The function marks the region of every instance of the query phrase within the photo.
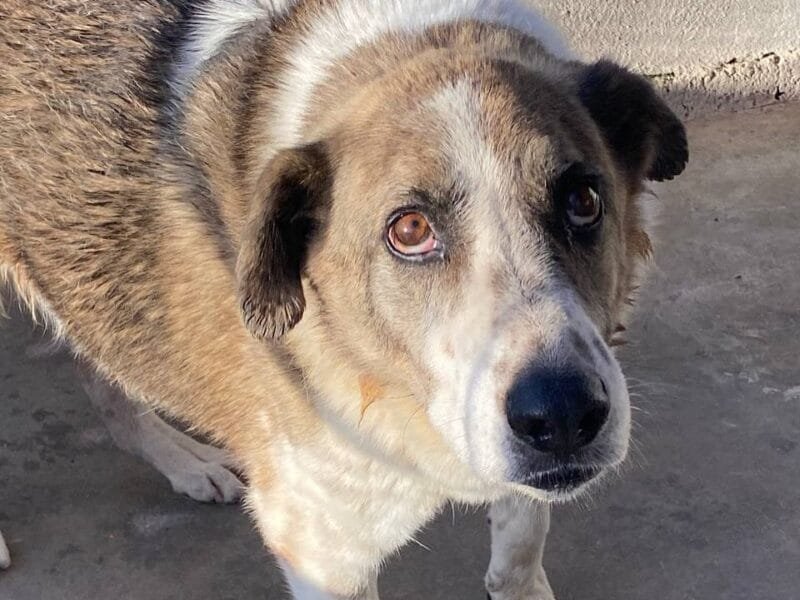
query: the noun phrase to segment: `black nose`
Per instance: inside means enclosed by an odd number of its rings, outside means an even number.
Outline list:
[[[610,407],[605,388],[600,379],[576,373],[541,369],[532,369],[522,374],[508,393],[506,406],[508,422],[517,436],[540,452],[566,457],[592,442],[600,431],[608,416]]]

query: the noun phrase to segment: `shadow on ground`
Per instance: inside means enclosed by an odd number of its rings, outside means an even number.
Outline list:
[[[693,157],[687,173],[674,183],[657,187],[662,211],[657,262],[641,298],[638,317],[629,337],[635,342],[621,353],[636,404],[636,447],[622,478],[580,505],[557,508],[546,562],[559,600],[790,600],[800,591],[800,405],[800,153],[800,105],[692,123],[690,133]],[[172,494],[166,481],[145,465],[115,449],[76,384],[66,358],[27,359],[24,349],[37,338],[25,320],[15,318],[0,329],[0,529],[6,534],[16,564],[0,577],[0,600],[123,599],[225,600],[285,598],[279,576],[248,522],[237,507],[201,506]],[[481,578],[489,554],[482,510],[451,515],[448,511],[391,562],[380,583],[384,599],[483,600]]]

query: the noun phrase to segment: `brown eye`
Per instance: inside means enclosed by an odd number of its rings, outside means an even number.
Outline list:
[[[599,221],[602,215],[602,204],[599,195],[594,188],[587,184],[580,184],[571,191],[567,199],[567,215],[571,224],[576,227],[584,228],[592,226]]]
[[[428,221],[424,215],[418,212],[407,212],[399,216],[390,222],[387,237],[390,248],[400,255],[410,257],[422,257],[431,253],[439,247],[438,242]]]

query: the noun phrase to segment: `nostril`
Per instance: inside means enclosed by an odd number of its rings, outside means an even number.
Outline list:
[[[550,452],[554,447],[557,435],[557,430],[554,423],[546,419],[531,415],[518,415],[510,416],[509,421],[512,428],[517,435],[528,440],[538,450],[544,452]]]
[[[531,440],[534,447],[541,452],[550,452],[554,447],[556,439],[556,428],[552,422],[541,418],[532,418],[528,420],[527,429],[527,435]]]
[[[609,405],[605,402],[594,402],[581,419],[579,423],[577,437],[580,447],[585,446],[592,442],[598,434],[607,419],[609,412]]]
[[[538,418],[529,418],[526,427],[526,431],[527,435],[537,438],[545,438],[552,437],[555,433],[553,425],[544,419]]]

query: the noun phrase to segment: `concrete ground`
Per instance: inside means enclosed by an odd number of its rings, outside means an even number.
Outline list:
[[[556,509],[546,564],[559,600],[792,600],[800,597],[800,149],[800,105],[692,123],[690,133],[693,157],[686,175],[657,189],[663,206],[656,266],[643,293],[630,338],[636,342],[621,352],[636,404],[636,446],[623,477],[589,500]],[[0,529],[6,534],[15,562],[11,570],[0,575],[0,600],[120,599],[173,600],[284,599],[279,576],[248,521],[237,507],[203,506],[173,494],[166,481],[145,464],[114,449],[74,378],[66,357],[29,360],[24,351],[38,336],[19,316],[2,325],[0,336]],[[482,577],[487,560],[487,532],[481,510],[444,515],[390,563],[380,582],[384,599],[483,600]]]

